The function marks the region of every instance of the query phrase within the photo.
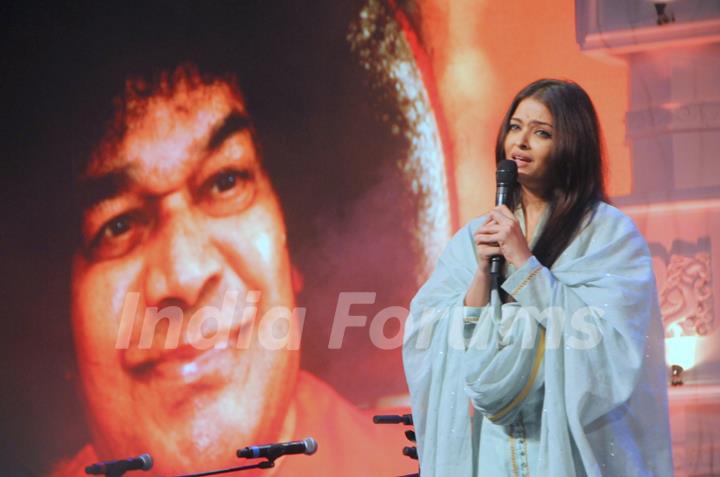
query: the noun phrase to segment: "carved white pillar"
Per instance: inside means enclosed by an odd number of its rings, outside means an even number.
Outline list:
[[[687,368],[683,375],[686,385],[669,390],[676,476],[718,475],[720,466],[713,457],[720,454],[720,333],[720,132],[720,1],[678,0],[667,4],[666,12],[675,22],[658,26],[654,5],[646,0],[576,0],[576,30],[578,43],[583,51],[604,61],[626,63],[629,75],[629,109],[626,114],[626,140],[630,149],[632,165],[632,190],[628,196],[615,198],[615,202],[632,217],[649,242],[653,259],[666,334],[674,337],[666,341],[669,360]]]
[[[666,9],[676,21],[665,25],[656,25],[657,16],[653,3],[646,0],[576,0],[576,26],[577,38],[582,50],[605,61],[622,61],[628,63],[630,86],[629,110],[626,116],[626,137],[631,151],[633,178],[631,195],[621,201],[631,203],[711,197],[720,197],[720,134],[720,1],[678,0],[668,3]]]

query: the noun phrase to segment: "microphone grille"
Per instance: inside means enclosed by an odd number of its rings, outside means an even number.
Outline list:
[[[497,165],[497,169],[496,176],[497,182],[507,183],[511,182],[515,182],[517,179],[517,165],[514,161],[505,159],[500,161]]]
[[[142,470],[149,470],[152,468],[153,464],[153,460],[150,454],[148,453],[144,453],[138,457],[142,462]]]
[[[307,455],[311,455],[315,453],[317,451],[318,445],[317,441],[312,437],[308,437],[303,441],[304,443],[306,448],[304,453]]]

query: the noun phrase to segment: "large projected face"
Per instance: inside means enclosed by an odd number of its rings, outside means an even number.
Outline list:
[[[261,318],[272,308],[290,309],[294,303],[290,262],[281,207],[261,163],[243,100],[231,81],[201,80],[196,73],[180,70],[148,92],[125,94],[115,122],[89,163],[81,184],[85,201],[82,225],[83,243],[74,258],[72,314],[77,353],[95,446],[100,458],[152,453],[158,474],[171,474],[237,462],[232,450],[247,444],[276,440],[291,431],[293,414],[290,403],[298,365],[298,352],[262,344]],[[276,321],[271,334],[298,333],[297,320]],[[211,316],[216,309],[215,319],[195,320],[199,316]],[[258,314],[246,313],[255,301]]]

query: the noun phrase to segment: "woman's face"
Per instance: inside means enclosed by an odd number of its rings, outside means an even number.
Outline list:
[[[508,132],[504,141],[504,150],[506,159],[515,161],[518,168],[518,181],[522,186],[536,187],[542,184],[543,178],[548,165],[549,159],[553,146],[553,118],[548,108],[542,102],[530,97],[520,102],[511,117]]]

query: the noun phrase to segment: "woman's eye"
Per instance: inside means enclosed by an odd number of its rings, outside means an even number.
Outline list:
[[[521,127],[517,124],[515,124],[511,123],[509,126],[509,130],[519,130],[520,128]]]
[[[547,131],[543,130],[539,130],[535,133],[539,136],[545,138],[550,138],[553,136]]]

